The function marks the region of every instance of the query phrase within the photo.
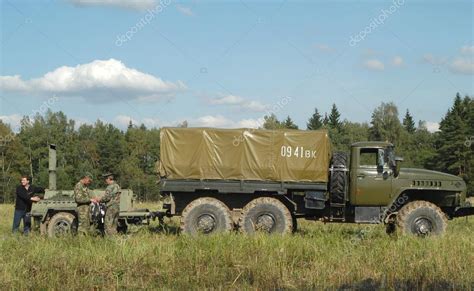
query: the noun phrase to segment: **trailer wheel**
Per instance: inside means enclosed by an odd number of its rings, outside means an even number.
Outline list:
[[[191,235],[230,232],[234,226],[231,213],[228,207],[222,202],[217,199],[209,197],[203,197],[205,198],[200,198],[193,201],[186,206],[182,213],[181,224],[181,232]]]
[[[128,227],[127,223],[125,219],[119,219],[117,225],[117,229],[118,233],[122,234],[126,234],[128,230]]]
[[[330,177],[330,188],[331,202],[345,204],[346,188],[346,173],[343,171],[332,170]],[[343,169],[347,167],[348,163],[348,155],[344,152],[334,152],[333,155],[331,164],[333,169]]]
[[[281,202],[277,199],[268,197],[262,197],[253,200],[244,207],[239,221],[240,231],[244,233],[251,234],[258,232],[284,234],[291,233],[294,229],[294,220],[288,208]]]
[[[59,212],[52,216],[48,223],[47,232],[49,237],[57,237],[61,236],[72,235],[76,233],[77,227],[77,221],[74,215],[70,213],[66,212]]]
[[[413,201],[402,207],[397,216],[397,226],[400,230],[402,234],[421,236],[437,235],[441,235],[445,232],[447,225],[447,218],[440,208],[430,202],[424,201]]]

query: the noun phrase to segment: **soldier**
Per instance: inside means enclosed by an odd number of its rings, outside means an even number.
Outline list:
[[[74,189],[74,197],[77,204],[78,222],[78,233],[86,235],[90,234],[91,227],[90,214],[90,204],[97,201],[93,198],[90,191],[88,187],[92,181],[92,175],[89,173],[85,173],[80,181],[76,185]]]
[[[117,233],[117,227],[119,215],[120,207],[120,194],[121,188],[114,179],[113,173],[107,173],[102,176],[104,177],[107,185],[108,185],[105,191],[105,195],[100,199],[100,202],[106,203],[105,226],[105,233],[108,235],[113,235]]]

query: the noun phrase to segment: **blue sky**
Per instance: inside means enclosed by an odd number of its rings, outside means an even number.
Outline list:
[[[191,126],[252,127],[260,125],[263,116],[273,111],[281,120],[289,114],[302,129],[316,106],[320,112],[329,111],[332,103],[336,103],[344,119],[360,122],[369,122],[372,110],[382,102],[394,101],[402,116],[408,107],[416,119],[427,121],[432,131],[451,105],[455,92],[472,95],[474,84],[473,7],[472,1],[235,1],[189,1],[153,0],[133,1],[111,0],[29,1],[1,0],[0,118],[16,127],[21,117],[50,108],[55,111],[61,110],[80,123],[91,123],[98,119],[113,123],[122,128],[131,120],[151,126],[176,125],[186,119]]]

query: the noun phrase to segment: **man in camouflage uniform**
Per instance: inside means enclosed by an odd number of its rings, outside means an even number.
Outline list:
[[[109,173],[102,175],[105,179],[106,184],[108,185],[105,191],[105,195],[99,201],[106,204],[105,225],[104,224],[105,230],[106,235],[113,235],[117,233],[117,227],[119,215],[120,207],[120,194],[121,188],[114,179],[113,174]]]
[[[90,206],[91,202],[96,202],[96,199],[93,198],[91,193],[88,187],[92,181],[92,175],[89,173],[85,173],[80,181],[76,185],[74,189],[74,197],[77,204],[78,222],[78,234],[89,235],[91,232]]]

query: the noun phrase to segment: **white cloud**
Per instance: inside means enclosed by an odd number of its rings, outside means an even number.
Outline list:
[[[422,60],[424,63],[428,63],[432,65],[443,65],[446,63],[446,59],[444,58],[437,57],[431,54],[432,53],[428,53],[424,55],[423,54]]]
[[[474,46],[469,46],[465,45],[467,46],[462,46],[460,50],[461,53],[464,54],[474,54]]]
[[[194,16],[194,13],[190,7],[181,5],[177,4],[179,5],[176,5],[176,9],[181,13],[184,15],[189,16]]]
[[[189,122],[190,126],[208,127],[231,128],[257,128],[263,125],[263,118],[257,119],[245,119],[238,121],[234,121],[225,117],[221,115],[215,115],[217,116],[210,115],[206,115],[208,116],[203,116]]]
[[[130,120],[134,126],[139,126],[143,124],[148,128],[158,128],[166,126],[176,127],[183,123],[184,120],[165,121],[158,118],[150,117],[139,118],[135,118],[131,116],[122,114],[123,115],[118,115],[113,119],[112,123],[116,126],[121,129],[125,129],[129,126]]]
[[[315,47],[319,50],[323,52],[331,53],[336,51],[335,49],[331,47],[326,44],[316,44]]]
[[[433,122],[431,122],[427,121],[429,122],[424,122],[424,124],[426,127],[428,131],[433,133],[439,131],[439,127],[440,127],[439,123]]]
[[[373,57],[379,55],[379,52],[369,48],[368,48],[366,49],[362,52],[362,55],[365,57]]]
[[[143,123],[146,127],[151,128],[157,128],[161,126],[165,126],[161,120],[157,118],[143,118],[141,123],[139,124]],[[138,125],[138,123],[134,123],[134,125]]]
[[[395,66],[399,67],[403,65],[403,58],[400,56],[395,56],[392,61],[392,64]]]
[[[242,97],[233,95],[226,95],[220,97],[209,99],[209,104],[214,105],[228,105],[237,107],[242,109],[251,111],[262,112],[268,109],[270,107],[269,106],[258,101],[252,100],[248,100]]]
[[[85,118],[80,117],[78,118],[73,118],[73,119],[75,122],[75,129],[77,129],[83,125],[94,125],[92,124],[94,123],[89,120]]]
[[[368,61],[364,62],[364,67],[365,67],[370,70],[379,71],[385,70],[384,69],[385,67],[383,63],[380,61],[376,59],[372,59],[370,60],[366,60]]]
[[[190,122],[191,126],[210,127],[231,127],[233,123],[232,120],[228,119],[221,115],[214,116],[210,115],[206,115],[208,116],[204,116],[200,117],[196,120]]]
[[[235,127],[244,128],[258,128],[263,126],[264,122],[264,118],[261,118],[257,119],[244,119],[237,122],[237,126]]]
[[[142,11],[148,9],[150,9],[157,5],[157,2],[154,0],[68,0],[72,3],[78,6],[84,7],[87,6],[105,6],[116,7],[126,9],[138,10]]]
[[[470,58],[457,58],[451,62],[449,66],[451,71],[454,73],[461,74],[465,74],[470,75],[474,74],[474,59]]]
[[[125,66],[121,61],[113,59],[107,60],[96,60],[86,64],[78,65],[74,67],[64,66],[58,68],[50,72],[39,78],[27,80],[22,80],[19,75],[11,76],[0,76],[0,90],[7,92],[15,92],[49,96],[53,94],[60,96],[70,96],[81,97],[87,100],[97,102],[112,101],[116,101],[125,99],[130,100],[153,101],[174,97],[176,93],[186,89],[185,84],[180,81],[174,82],[164,81],[159,78]]]
[[[123,115],[119,115],[115,117],[114,122],[118,127],[122,128],[126,128],[129,124],[131,120],[132,124],[137,125],[138,123],[138,121],[129,116]]]
[[[3,123],[8,124],[10,125],[12,130],[14,131],[18,131],[20,129],[21,121],[23,117],[21,115],[17,114],[13,114],[11,115],[4,115],[0,116],[0,119]]]
[[[244,102],[245,101],[243,97],[232,95],[228,95],[220,97],[211,99],[210,99],[209,103],[211,104],[220,105],[238,105]]]
[[[167,121],[156,118],[150,118],[148,117],[137,119],[127,115],[117,115],[113,120],[113,124],[122,129],[127,129],[131,120],[134,127],[143,124],[148,128],[158,128],[166,126],[176,127],[183,123],[186,119],[190,127],[206,127],[229,128],[257,128],[262,126],[264,121],[263,118],[257,119],[244,119],[237,121],[232,120],[221,115],[208,115],[195,118],[191,118],[171,121]]]

